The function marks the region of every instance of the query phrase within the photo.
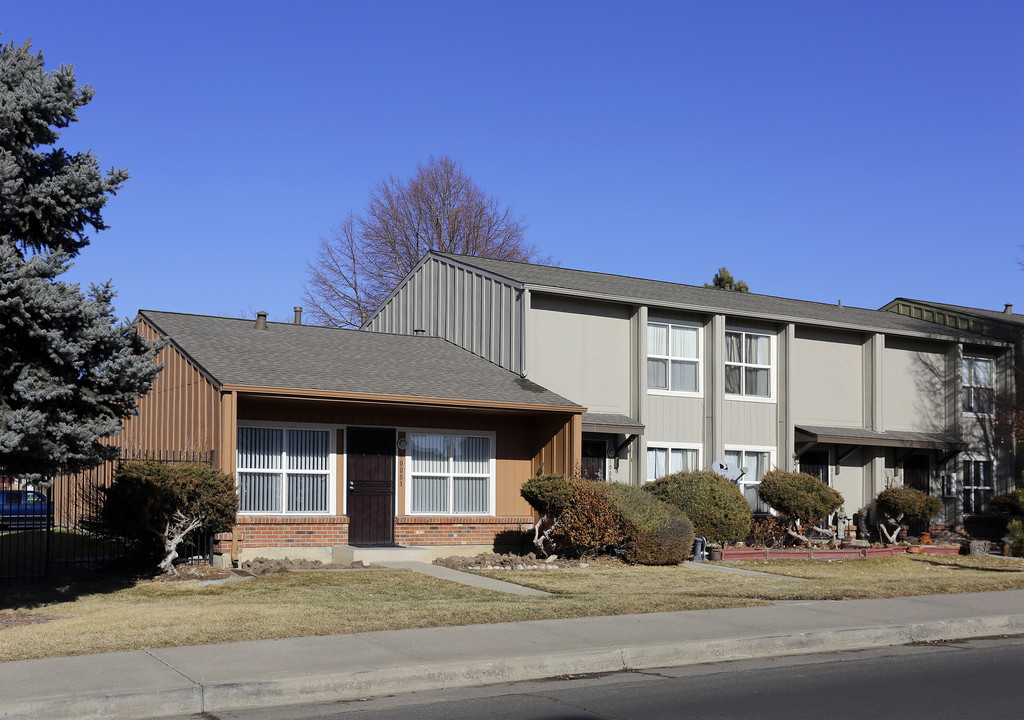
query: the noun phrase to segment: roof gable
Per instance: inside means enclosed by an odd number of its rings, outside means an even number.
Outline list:
[[[257,330],[253,320],[142,310],[139,314],[182,349],[193,361],[224,386],[288,389],[314,392],[447,401],[492,406],[512,406],[581,409],[578,405],[540,386],[457,347],[440,338],[399,335],[305,325],[267,322],[267,330]]]

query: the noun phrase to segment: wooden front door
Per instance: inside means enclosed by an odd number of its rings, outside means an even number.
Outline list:
[[[353,545],[377,545],[393,543],[396,433],[394,429],[358,428],[348,428],[347,433],[347,509],[349,517],[349,543]]]

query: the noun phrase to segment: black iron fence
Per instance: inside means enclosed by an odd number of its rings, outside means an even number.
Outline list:
[[[109,485],[120,462],[128,460],[147,460],[165,463],[194,462],[214,466],[213,452],[175,451],[142,453],[123,452],[120,459],[79,474],[58,476],[50,483],[26,483],[0,473],[0,589],[14,581],[46,577],[63,571],[96,569],[128,556],[129,550],[120,542],[105,533],[101,522],[105,497],[103,489]],[[179,547],[180,563],[212,562],[213,534],[193,533]]]

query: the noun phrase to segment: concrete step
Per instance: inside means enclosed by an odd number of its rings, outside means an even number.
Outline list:
[[[344,545],[332,547],[332,561],[336,563],[349,564],[357,560],[367,564],[398,562],[420,562],[431,563],[434,559],[456,555],[472,556],[489,550],[489,548],[481,549],[474,546],[354,546]]]

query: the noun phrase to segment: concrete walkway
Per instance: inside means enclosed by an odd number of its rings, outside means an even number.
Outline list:
[[[340,701],[407,692],[543,678],[560,675],[631,670],[990,636],[1003,634],[1024,635],[1024,590],[875,600],[813,601],[747,608],[585,618],[379,632],[125,652],[0,664],[0,719],[79,718],[117,720],[218,712],[234,708]]]
[[[475,587],[518,595],[535,596],[546,596],[550,593],[533,588],[494,579],[430,563],[417,561],[391,561],[374,563],[377,565],[394,569],[406,569],[437,578]],[[553,570],[546,572],[557,572]]]

